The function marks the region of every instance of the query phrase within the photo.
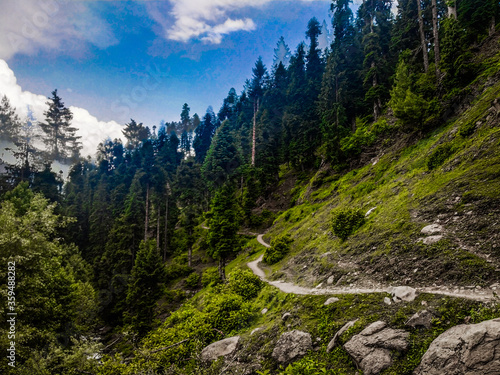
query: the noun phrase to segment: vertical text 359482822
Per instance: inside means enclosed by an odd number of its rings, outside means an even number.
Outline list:
[[[16,308],[16,297],[15,293],[16,279],[16,266],[15,262],[8,262],[7,269],[8,269],[7,278],[7,321],[9,328],[7,332],[8,338],[9,347],[7,349],[7,355],[8,365],[15,368],[16,358],[16,319],[17,315]]]

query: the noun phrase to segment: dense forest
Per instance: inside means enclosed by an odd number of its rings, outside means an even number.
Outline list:
[[[231,87],[217,114],[210,105],[204,115],[191,114],[188,103],[182,107],[179,121],[149,127],[133,119],[122,128],[125,141],[106,139],[99,145],[95,159],[80,158],[81,142],[71,124],[72,114],[56,90],[49,96],[44,119],[35,119],[31,113],[21,119],[4,95],[0,107],[0,135],[17,162],[3,165],[0,183],[1,202],[0,219],[1,294],[7,299],[7,262],[15,262],[19,277],[15,290],[18,306],[16,372],[20,374],[142,373],[140,358],[126,371],[125,367],[144,340],[156,340],[151,334],[189,295],[170,288],[173,281],[186,278],[187,289],[196,290],[202,285],[227,282],[225,265],[241,251],[245,239],[240,230],[257,231],[270,225],[278,212],[260,208],[261,203],[272,198],[284,169],[301,177],[325,168],[343,174],[366,162],[366,155],[382,134],[396,138],[403,134],[415,139],[443,124],[457,109],[456,104],[468,95],[467,86],[489,68],[475,61],[474,48],[496,33],[500,4],[494,0],[398,0],[396,14],[392,14],[393,0],[365,0],[353,14],[351,0],[333,0],[330,6],[334,40],[329,48],[320,51],[318,43],[322,27],[316,18],[309,20],[304,41],[292,51],[286,43],[286,34],[278,41],[273,65],[268,67],[258,58],[241,94]],[[216,329],[231,331],[236,325],[227,320],[225,330],[217,325],[215,301],[206,316],[189,315],[183,318],[205,326],[204,345],[222,337]],[[202,275],[194,271],[193,248],[205,250],[214,269]],[[71,166],[66,180],[50,168],[55,160]],[[183,356],[177,353],[155,369],[165,369]],[[0,342],[8,348],[7,326],[4,320]],[[237,291],[224,302],[244,305]],[[3,374],[12,370],[3,359],[0,367]],[[102,355],[112,353],[102,366]],[[0,311],[5,317],[7,307],[3,303]],[[237,319],[246,320],[244,308]]]

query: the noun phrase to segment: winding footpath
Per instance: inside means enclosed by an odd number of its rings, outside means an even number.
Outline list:
[[[366,288],[348,287],[324,287],[308,288],[297,285],[293,283],[278,281],[271,281],[267,279],[264,271],[259,267],[259,263],[263,260],[263,253],[255,260],[247,263],[247,265],[252,271],[256,275],[265,282],[276,287],[286,293],[290,293],[302,295],[324,295],[347,294],[390,293],[394,287]],[[483,302],[487,302],[498,298],[494,290],[486,288],[477,289],[472,287],[466,288],[457,288],[452,289],[442,286],[426,287],[417,288],[417,293],[427,293],[469,299]],[[267,248],[272,247],[263,240],[263,234],[257,234],[257,241]]]

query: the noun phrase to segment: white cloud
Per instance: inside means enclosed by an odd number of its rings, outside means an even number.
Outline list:
[[[232,19],[229,14],[250,7],[259,7],[264,5],[273,1],[284,1],[282,0],[169,0],[172,7],[169,13],[174,20],[173,26],[170,19],[165,16],[165,12],[160,3],[152,2],[148,2],[146,6],[150,15],[163,29],[164,36],[166,39],[184,42],[194,39],[199,39],[207,43],[216,44],[220,44],[224,35],[238,31],[250,31],[255,30],[257,26],[252,19],[248,18]],[[304,2],[311,1],[327,1],[325,0],[299,0]]]
[[[82,136],[81,141],[83,145],[82,153],[83,157],[89,155],[94,156],[96,152],[98,144],[108,138],[114,139],[123,137],[122,132],[123,126],[114,121],[106,122],[100,121],[94,116],[89,113],[86,109],[70,106],[73,116],[72,125],[78,129],[77,135]],[[14,73],[9,67],[5,60],[0,59],[0,96],[6,95],[13,107],[15,107],[19,115],[24,119],[28,104],[32,109],[36,118],[40,121],[44,119],[43,113],[47,108],[47,97],[43,95],[38,95],[27,91],[23,91],[21,87],[18,83]]]
[[[109,26],[93,9],[89,3],[64,0],[2,0],[0,16],[0,58],[7,60],[19,52],[31,55],[36,54],[39,50],[60,51],[81,55],[85,52],[85,46],[89,43],[99,48],[105,48],[118,42]]]

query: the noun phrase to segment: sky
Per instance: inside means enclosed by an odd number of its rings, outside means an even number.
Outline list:
[[[196,111],[201,118],[210,104],[217,112],[231,87],[241,92],[246,79],[251,77],[251,70],[260,55],[270,70],[277,41],[282,35],[293,53],[298,43],[305,40],[306,23],[313,17],[330,25],[330,0],[176,0],[152,1],[0,0],[0,95],[6,95],[21,114],[26,114],[26,106],[31,104],[38,119],[43,120],[46,99],[54,89],[74,114],[73,126],[78,127],[84,146],[83,155],[94,155],[98,143],[107,138],[122,137],[121,128],[132,118],[150,127],[159,125],[161,121],[178,121],[183,103],[189,103],[192,116]]]

